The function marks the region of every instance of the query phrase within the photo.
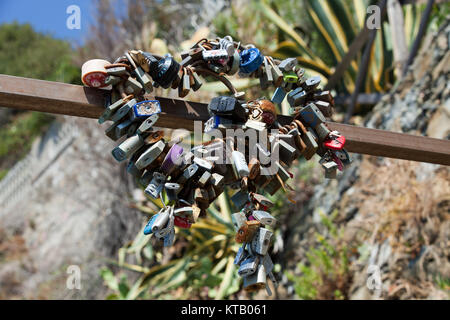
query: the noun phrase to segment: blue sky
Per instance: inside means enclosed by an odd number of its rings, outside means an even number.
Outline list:
[[[82,45],[85,36],[89,33],[89,26],[92,22],[93,16],[95,11],[94,1],[88,0],[0,0],[0,24],[16,21],[20,23],[30,23],[36,31],[48,33],[58,38],[69,40],[74,45]],[[81,30],[75,29],[71,30],[67,28],[66,22],[70,15],[65,12],[70,5],[76,5],[80,7],[81,15]]]

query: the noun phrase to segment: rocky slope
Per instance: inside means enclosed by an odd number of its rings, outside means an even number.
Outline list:
[[[298,262],[310,264],[307,254],[314,247],[320,247],[314,232],[324,234],[337,249],[344,244],[349,250],[348,276],[325,279],[323,287],[342,289],[345,298],[356,299],[392,298],[405,299],[449,299],[450,260],[450,171],[449,167],[401,160],[353,155],[354,164],[336,180],[325,181],[309,191],[312,196],[309,201],[300,201],[298,206],[289,210],[288,216],[295,217],[296,221],[289,221],[288,225],[294,226],[285,237],[285,257],[296,256],[287,263],[287,269],[298,275],[302,275],[297,266]],[[450,138],[450,26],[448,21],[437,33],[431,34],[424,40],[421,51],[406,76],[375,108],[362,125],[368,127],[446,139]],[[320,212],[330,216],[335,209],[338,213],[335,222],[343,233],[339,240],[333,240],[320,222]],[[375,270],[380,277],[381,285],[377,291],[369,289]],[[332,292],[323,292],[319,290],[318,297],[332,298]],[[292,282],[283,277],[289,293],[293,292]]]
[[[58,136],[60,124],[55,123],[46,135],[35,143],[32,153],[38,158],[29,174],[33,179],[19,179],[15,193],[19,200],[8,206],[6,200],[0,209],[0,298],[64,299],[68,298],[87,299],[103,299],[107,293],[100,275],[100,267],[109,261],[117,259],[117,250],[135,236],[141,226],[142,215],[128,206],[129,184],[123,168],[114,161],[109,153],[115,144],[107,138],[94,120],[63,118],[60,122],[72,122],[78,133],[62,150],[56,149],[58,144],[53,142]],[[81,290],[72,290],[65,286],[68,278],[67,269],[71,265],[79,266],[81,274]],[[38,164],[49,163],[43,168],[39,168]]]

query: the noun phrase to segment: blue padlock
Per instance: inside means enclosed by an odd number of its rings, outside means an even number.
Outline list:
[[[245,50],[241,52],[240,57],[240,72],[247,74],[251,73],[255,71],[260,67],[263,62],[264,57],[263,56],[257,48],[251,48]]]
[[[278,87],[275,91],[271,99],[272,102],[278,104],[282,103],[286,95],[286,91],[281,87]]]
[[[133,108],[132,120],[140,118],[144,119],[154,114],[159,114],[161,111],[161,106],[159,101],[157,100],[145,100],[134,105]]]
[[[152,233],[152,227],[154,222],[159,215],[159,213],[154,215],[153,215],[149,221],[148,222],[144,229],[144,234],[147,235]]]

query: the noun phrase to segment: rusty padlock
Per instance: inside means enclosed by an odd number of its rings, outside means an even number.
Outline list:
[[[254,220],[249,220],[251,221],[246,221],[245,224],[240,227],[236,234],[235,238],[236,242],[241,243],[248,242],[252,241],[258,230],[261,225],[262,224],[258,221]]]

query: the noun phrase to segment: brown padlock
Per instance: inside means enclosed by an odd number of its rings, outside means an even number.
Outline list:
[[[235,239],[238,243],[250,242],[253,238],[261,225],[259,221],[255,220],[247,220],[244,225],[242,225],[240,229],[237,231]]]
[[[248,178],[251,180],[253,180],[257,178],[260,173],[260,161],[256,158],[252,158],[249,162],[248,168],[249,166],[249,173],[250,171]]]
[[[200,209],[206,210],[209,206],[210,202],[209,201],[209,197],[208,192],[204,189],[200,188],[196,188],[195,190],[194,197],[195,202]]]

